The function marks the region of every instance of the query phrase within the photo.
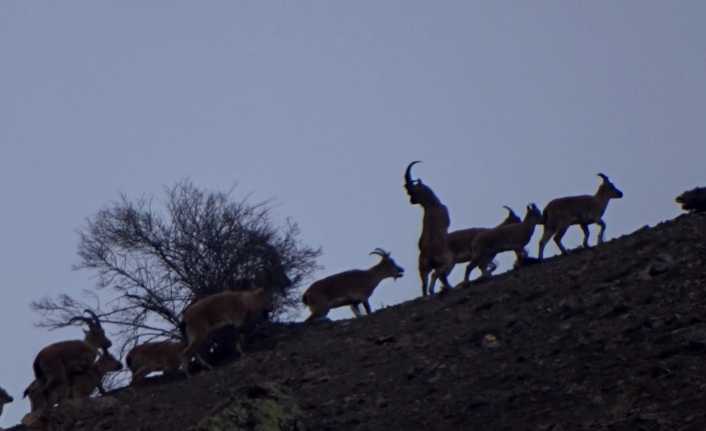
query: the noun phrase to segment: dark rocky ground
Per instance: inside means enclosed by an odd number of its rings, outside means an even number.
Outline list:
[[[706,215],[685,215],[652,228],[645,228],[597,247],[503,274],[489,281],[429,299],[419,299],[382,310],[362,319],[264,328],[242,360],[190,379],[156,379],[145,387],[120,390],[113,394],[119,403],[97,415],[85,417],[65,429],[167,431],[186,430],[204,418],[235,388],[252,383],[273,382],[291,390],[303,411],[307,428],[313,430],[582,430],[706,430]]]

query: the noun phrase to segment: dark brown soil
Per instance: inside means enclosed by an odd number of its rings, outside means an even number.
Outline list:
[[[687,215],[622,237],[600,246],[503,274],[487,282],[383,309],[368,317],[354,320],[263,328],[244,359],[190,379],[157,380],[142,388],[121,390],[114,394],[124,405],[119,414],[84,423],[82,429],[161,431],[185,430],[210,412],[231,388],[254,382],[275,382],[291,388],[306,413],[308,427],[313,430],[570,430],[706,430],[706,215]]]

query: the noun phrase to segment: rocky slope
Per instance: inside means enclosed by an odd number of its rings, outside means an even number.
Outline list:
[[[143,387],[116,391],[108,407],[57,422],[55,429],[162,431],[205,429],[202,421],[240,389],[265,382],[288,390],[296,401],[302,420],[291,429],[328,430],[523,430],[706,430],[706,215],[685,215],[652,228],[645,228],[597,247],[499,275],[492,280],[428,299],[420,299],[381,310],[363,319],[263,328],[250,347],[251,352],[239,361],[193,378],[157,379]]]

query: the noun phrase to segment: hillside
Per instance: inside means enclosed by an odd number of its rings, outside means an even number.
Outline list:
[[[97,415],[67,420],[55,429],[168,431],[188,429],[210,413],[237,387],[270,381],[290,390],[302,410],[308,430],[522,430],[706,430],[706,259],[706,215],[683,215],[676,219],[617,238],[603,245],[500,275],[489,281],[429,299],[419,299],[381,310],[371,316],[355,320],[263,328],[242,360],[189,379],[156,380],[142,388],[115,391],[117,402]],[[417,279],[411,274],[399,282],[417,285]]]

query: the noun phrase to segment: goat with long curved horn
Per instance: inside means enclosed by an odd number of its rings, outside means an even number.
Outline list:
[[[410,204],[423,206],[424,213],[422,224],[422,230],[418,244],[420,252],[418,265],[420,278],[422,283],[422,296],[428,295],[429,275],[433,270],[442,283],[444,288],[451,288],[447,278],[454,264],[453,254],[448,243],[448,230],[450,223],[449,211],[429,187],[424,184],[420,179],[412,180],[411,168],[421,161],[412,161],[405,170],[405,188],[410,198]]]
[[[88,330],[84,332],[84,340],[73,340],[58,342],[45,347],[38,353],[33,364],[34,373],[38,386],[37,390],[50,406],[56,401],[60,401],[70,396],[71,384],[70,375],[84,372],[92,366],[100,350],[107,354],[109,348],[112,344],[105,334],[98,317],[95,313],[89,310],[83,311],[91,317],[79,316],[73,316],[64,326],[68,326],[78,322],[86,323]],[[57,399],[52,399],[53,395]]]

